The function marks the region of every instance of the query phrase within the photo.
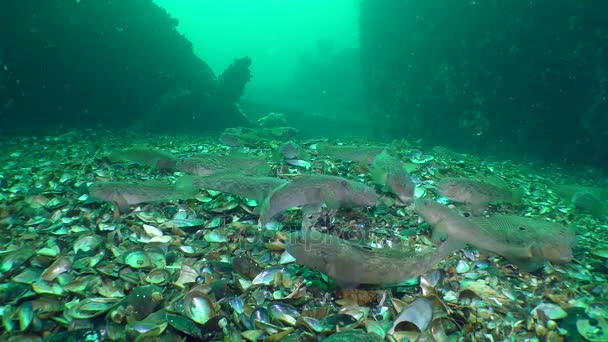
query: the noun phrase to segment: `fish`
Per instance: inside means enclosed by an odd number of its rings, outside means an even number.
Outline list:
[[[178,189],[183,190],[184,193],[189,193],[202,189],[219,191],[240,196],[254,200],[261,204],[267,196],[275,189],[280,186],[284,185],[287,181],[279,178],[269,177],[261,177],[245,176],[241,174],[221,174],[214,176],[196,176],[186,175],[179,178],[176,183]]]
[[[370,174],[373,182],[384,187],[399,198],[399,200],[405,204],[410,204],[413,200],[414,196],[415,186],[408,173],[404,168],[399,159],[389,154],[387,150],[385,150],[375,157],[372,166]]]
[[[280,145],[278,151],[281,157],[285,159],[291,160],[296,159],[300,160],[304,160],[308,159],[308,154],[298,145],[294,142],[290,140]]]
[[[569,204],[576,208],[580,209],[589,213],[593,216],[597,218],[602,218],[608,215],[608,203],[599,199],[594,193],[587,191],[579,191],[574,193]]]
[[[121,212],[127,212],[131,205],[150,202],[156,202],[181,199],[191,198],[194,194],[178,191],[173,185],[152,181],[139,183],[119,182],[108,182],[96,183],[91,186],[89,190],[89,194],[92,198],[112,203],[116,205]]]
[[[572,230],[556,223],[520,217],[514,215],[498,214],[488,217],[479,217],[465,218],[456,211],[448,207],[429,199],[421,198],[416,201],[414,209],[426,222],[441,233],[480,249],[495,253],[502,256],[525,271],[530,272],[537,270],[547,261],[558,263],[568,263],[572,258],[572,249],[575,243],[575,236]]]
[[[556,184],[549,181],[549,185],[554,192],[570,206],[589,213],[596,218],[602,218],[608,215],[608,190],[601,187],[587,186],[583,186],[572,184]]]
[[[263,202],[260,212],[260,224],[263,226],[270,222],[275,216],[290,208],[302,206],[323,204],[332,209],[336,209],[346,207],[370,207],[376,205],[377,195],[374,189],[362,183],[335,176],[321,175],[304,175],[275,189]]]
[[[478,180],[466,178],[444,178],[437,183],[437,187],[441,195],[457,203],[462,203],[470,210],[472,215],[479,216],[484,212],[488,204],[497,203],[511,203],[518,204],[521,199],[521,191],[512,191],[501,179],[495,178],[489,178],[485,180]]]
[[[178,159],[176,156],[169,152],[139,146],[123,150],[114,151],[106,157],[113,163],[128,161],[134,162],[156,168],[166,170],[174,170]]]
[[[385,147],[379,146],[337,146],[324,143],[320,143],[315,146],[319,155],[326,155],[336,159],[352,161],[356,163],[362,163],[369,164],[381,153],[385,150]]]
[[[326,274],[341,288],[353,288],[362,284],[373,285],[381,285],[398,284],[426,273],[442,260],[448,257],[458,248],[462,248],[462,244],[454,239],[449,239],[442,243],[436,250],[419,254],[414,254],[391,248],[366,248],[353,242],[312,230],[291,233],[288,237],[286,244],[286,251],[293,256],[297,263]]]
[[[576,243],[576,237],[574,232],[571,228],[558,223],[539,219],[535,219],[506,214],[494,214],[488,217],[475,217],[470,219],[484,231],[488,232],[494,235],[496,240],[516,246],[528,245],[532,242],[531,253],[532,254],[531,265],[535,262],[549,261],[558,264],[564,264],[570,262],[574,256],[572,250]]]
[[[244,154],[235,153],[226,155],[218,154],[203,154],[187,158],[178,159],[176,165],[176,170],[189,174],[199,176],[206,176],[231,173],[238,173],[249,176],[266,175],[269,173],[271,168],[264,158],[258,157],[254,157]]]

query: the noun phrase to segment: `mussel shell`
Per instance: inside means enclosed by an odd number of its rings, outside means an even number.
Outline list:
[[[171,280],[172,274],[171,270],[167,268],[155,268],[149,272],[145,278],[145,281],[151,284],[161,285],[165,284]]]
[[[184,311],[187,317],[200,324],[204,324],[212,318],[216,316],[217,312],[216,311],[215,299],[211,296],[207,294],[195,287],[194,289],[190,291],[184,296],[183,303]]]
[[[143,268],[149,268],[153,265],[152,261],[146,252],[142,250],[135,250],[128,253],[124,255],[124,263],[129,266],[136,269]]]
[[[404,310],[398,316],[388,333],[392,334],[397,331],[417,329],[419,333],[423,331],[427,328],[431,321],[433,316],[433,307],[431,302],[424,298],[417,298]]]
[[[265,307],[256,307],[252,312],[250,318],[250,320],[253,326],[253,328],[259,328],[258,326],[258,322],[266,323],[270,323],[271,320],[270,315],[268,311]]]
[[[84,299],[77,303],[71,306],[66,304],[67,308],[67,314],[71,317],[75,319],[89,319],[100,315],[106,312],[112,308],[120,300],[115,298],[94,297]]]
[[[71,268],[73,259],[72,257],[62,256],[53,262],[41,275],[41,279],[48,281],[52,281],[56,279],[59,275],[67,271]]]
[[[270,316],[273,321],[279,321],[287,324],[293,326],[295,326],[297,319],[300,315],[298,309],[290,305],[283,303],[273,303],[268,306],[268,311]]]
[[[170,313],[166,313],[166,319],[170,326],[175,329],[188,335],[197,338],[202,338],[201,329],[197,324],[190,319],[181,315]]]

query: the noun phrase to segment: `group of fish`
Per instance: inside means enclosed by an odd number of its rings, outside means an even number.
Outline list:
[[[396,284],[424,274],[466,244],[501,256],[524,271],[535,271],[548,261],[555,263],[567,263],[573,259],[572,250],[576,241],[573,230],[560,224],[541,219],[534,219],[505,214],[483,215],[490,204],[509,203],[518,204],[521,200],[521,192],[511,190],[505,182],[499,179],[444,178],[434,184],[438,193],[458,205],[449,207],[429,198],[414,198],[416,184],[394,152],[381,146],[338,146],[318,143],[315,155],[367,164],[371,181],[406,205],[412,205],[415,212],[433,228],[433,237],[442,242],[437,248],[421,253],[404,252],[396,248],[370,248],[361,243],[343,239],[311,229],[324,208],[335,210],[347,208],[369,208],[375,206],[379,198],[375,188],[360,181],[331,175],[303,174],[290,180],[269,176],[271,168],[264,156],[252,156],[238,153],[222,154],[204,154],[185,158],[181,158],[167,152],[141,147],[111,153],[107,159],[111,162],[133,162],[168,171],[178,171],[185,174],[174,185],[155,182],[132,183],[128,182],[104,182],[91,185],[90,197],[115,204],[117,211],[126,212],[134,205],[142,203],[193,198],[201,189],[224,192],[254,200],[261,204],[258,211],[260,225],[264,226],[276,219],[288,209],[298,207],[302,208],[302,230],[289,234],[286,243],[286,250],[301,264],[326,274],[342,287],[353,287],[361,284],[380,285]],[[302,156],[302,149],[292,142],[287,142],[277,149],[285,159]]]

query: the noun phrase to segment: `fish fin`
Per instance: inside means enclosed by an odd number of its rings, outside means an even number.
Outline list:
[[[504,179],[494,175],[492,176],[483,177],[482,181],[484,181],[490,184],[500,188],[509,188],[509,186]]]
[[[433,229],[431,238],[432,238],[433,241],[446,240],[448,237],[448,235],[446,231],[435,229]]]
[[[310,205],[306,205],[302,207],[302,219],[301,230],[308,230],[316,224],[321,215],[322,211],[322,204],[312,204]]]
[[[370,171],[370,176],[373,183],[386,187],[387,179],[387,173],[376,167],[372,167]]]
[[[516,187],[516,188],[512,190],[512,203],[515,205],[519,205],[523,203],[523,198],[525,194],[525,190],[521,187]]]
[[[188,199],[193,197],[197,194],[199,189],[195,185],[195,180],[197,176],[189,175],[185,175],[177,179],[175,186],[176,190],[181,194],[183,199]]]
[[[487,204],[485,203],[470,203],[465,206],[472,216],[479,216],[483,215],[487,208]]]
[[[114,209],[119,211],[119,213],[128,213],[130,210],[130,205],[123,199],[118,199],[120,200],[113,201]]]

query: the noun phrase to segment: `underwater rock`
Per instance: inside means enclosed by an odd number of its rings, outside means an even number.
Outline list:
[[[392,156],[385,150],[375,157],[372,164],[371,175],[372,180],[377,184],[383,186],[400,199],[403,203],[408,204],[412,202],[414,195],[415,185],[406,171],[398,158]]]
[[[465,204],[471,211],[472,215],[481,215],[485,210],[487,205],[493,203],[505,202],[512,203],[518,203],[520,199],[521,195],[518,191],[512,191],[505,182],[499,179],[476,180],[465,178],[445,178],[438,182],[437,185],[441,194],[454,202]]]
[[[89,193],[92,198],[116,204],[121,212],[127,212],[130,205],[140,204],[138,203],[156,202],[190,198],[192,194],[183,193],[177,190],[174,186],[154,181],[149,181],[141,183],[117,182],[106,182],[93,184],[89,190]]]
[[[226,145],[235,147],[246,146],[256,147],[262,141],[274,140],[285,141],[294,138],[297,133],[297,129],[288,126],[286,127],[274,127],[252,128],[237,127],[225,129],[220,136],[219,141]]]
[[[265,200],[261,208],[260,223],[264,225],[271,221],[275,216],[290,208],[301,206],[321,204],[322,203],[326,204],[329,208],[336,209],[344,207],[368,207],[375,206],[377,197],[374,189],[362,183],[335,176],[319,175],[304,175],[291,182],[285,184],[275,189]]]
[[[284,113],[277,113],[271,112],[257,120],[257,125],[260,127],[283,127],[288,126],[286,118]]]
[[[341,287],[353,287],[363,284],[381,285],[401,283],[409,279],[417,277],[427,272],[443,259],[449,256],[457,249],[462,247],[462,243],[454,239],[448,239],[434,251],[415,255],[392,249],[381,248],[369,249],[343,239],[311,230],[289,234],[286,250],[295,258],[297,263],[327,274],[331,278]]]
[[[213,95],[215,99],[219,100],[223,103],[236,103],[243,94],[245,86],[251,80],[251,73],[250,68],[252,61],[249,57],[236,58],[233,63],[228,66],[219,76],[217,80],[217,86]]]

